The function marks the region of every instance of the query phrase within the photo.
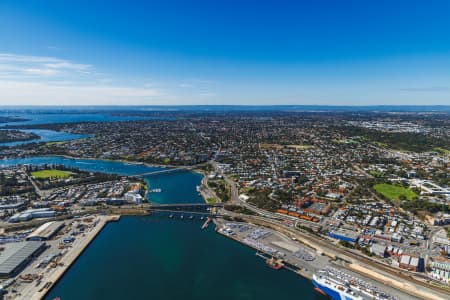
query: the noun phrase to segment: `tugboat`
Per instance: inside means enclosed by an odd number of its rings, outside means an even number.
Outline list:
[[[284,265],[282,260],[280,259],[276,260],[274,257],[270,257],[272,258],[266,260],[266,264],[271,268],[276,270],[280,270]]]

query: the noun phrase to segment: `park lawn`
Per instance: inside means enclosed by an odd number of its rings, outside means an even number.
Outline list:
[[[441,154],[445,155],[450,156],[450,150],[440,147],[437,147],[433,149],[435,151]]]
[[[372,187],[379,193],[385,197],[391,200],[400,200],[401,195],[405,196],[407,200],[412,200],[417,197],[417,194],[412,190],[408,188],[401,187],[401,186],[384,183],[380,184],[377,184]]]
[[[30,174],[35,178],[40,179],[44,179],[55,178],[62,179],[69,178],[72,174],[71,172],[58,170],[54,169],[50,169],[46,170],[42,170],[33,172]]]
[[[212,198],[207,198],[206,200],[208,204],[214,204],[219,202],[218,199],[214,198],[210,197]]]

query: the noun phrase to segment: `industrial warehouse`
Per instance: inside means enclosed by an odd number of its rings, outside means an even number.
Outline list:
[[[26,237],[27,242],[28,241],[43,241],[51,239],[56,233],[64,227],[64,222],[60,222],[52,221],[44,224],[39,227]]]
[[[29,241],[25,242],[11,243],[6,245],[4,250],[0,254],[0,278],[8,278],[13,276],[19,272],[23,268],[27,265],[32,258],[42,252],[45,248],[45,243],[37,241]]]

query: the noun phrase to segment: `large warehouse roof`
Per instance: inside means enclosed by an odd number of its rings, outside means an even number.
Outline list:
[[[63,222],[52,221],[46,223],[42,225],[31,233],[31,234],[27,236],[26,240],[43,240],[48,239],[54,234],[58,231],[64,226]]]
[[[0,252],[0,275],[7,275],[11,274],[28,259],[40,249],[46,243],[37,241],[29,241],[27,242],[23,242],[11,243],[7,244],[4,251]]]

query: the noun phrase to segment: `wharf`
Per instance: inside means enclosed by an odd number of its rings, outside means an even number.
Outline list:
[[[54,271],[49,274],[46,274],[39,285],[30,284],[21,294],[21,299],[30,299],[32,300],[43,299],[45,296],[64,274],[78,258],[89,245],[101,231],[108,222],[120,220],[120,215],[111,215],[107,216],[99,216],[100,220],[92,230],[86,233],[86,236],[76,240],[73,244],[71,248],[60,260],[61,266],[57,266]]]
[[[264,237],[257,237],[259,245],[248,243],[246,236],[249,237],[248,232],[242,232],[238,229],[234,229],[232,234],[224,230],[227,226],[220,220],[215,220],[218,230],[215,231],[222,235],[253,249],[258,252],[257,256],[264,257],[274,257],[283,259],[284,268],[293,272],[309,280],[312,280],[312,275],[329,266],[345,271],[347,273],[359,278],[400,299],[416,300],[421,299],[446,299],[439,296],[431,294],[425,291],[421,293],[415,290],[408,293],[404,292],[405,286],[400,286],[383,281],[379,278],[367,273],[367,269],[355,264],[350,265],[341,259],[333,259],[316,250],[314,253],[314,259],[300,259],[289,250],[290,247],[283,243],[282,248],[279,247],[280,243],[275,240],[283,240],[293,246],[301,248],[309,252],[311,251],[307,244],[301,243],[298,239],[294,241],[278,231],[270,230],[267,228],[258,226],[253,224],[241,223],[250,228],[264,228],[263,231],[270,231],[271,235]],[[283,252],[281,256],[276,253],[270,252],[274,249]],[[264,251],[261,246],[267,246],[268,251]]]
[[[323,267],[327,265],[328,261],[322,261],[318,262],[316,259],[315,264],[313,264],[299,260],[295,262],[289,257],[283,257],[284,264],[284,268],[293,272],[309,280],[311,280],[314,273]],[[221,230],[216,230],[216,232],[222,235],[257,251],[256,255],[262,258],[269,258],[273,256],[273,254],[267,252],[250,244],[244,242],[243,238],[239,236],[235,235],[230,235],[226,233]],[[317,257],[317,259],[321,260],[326,257]]]

